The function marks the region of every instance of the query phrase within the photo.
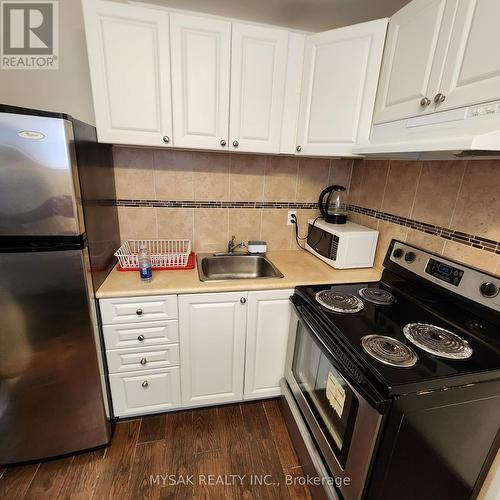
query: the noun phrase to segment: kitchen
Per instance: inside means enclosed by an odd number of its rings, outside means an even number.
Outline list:
[[[317,4],[317,9],[283,0],[276,4],[235,2],[71,0],[51,3],[56,69],[20,70],[2,64],[0,72],[0,267],[3,278],[0,288],[0,493],[1,498],[227,497],[274,498],[499,498],[500,346],[500,217],[500,89],[498,57],[487,58],[498,37],[494,22],[500,12],[494,0],[427,0]],[[2,5],[3,20],[32,7],[11,1]],[[18,63],[27,49],[14,49]],[[33,28],[43,44],[46,33]]]

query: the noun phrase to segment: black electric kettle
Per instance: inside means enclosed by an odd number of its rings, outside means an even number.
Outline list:
[[[319,196],[319,202],[318,202],[320,211],[326,222],[336,224],[345,224],[347,221],[347,206],[345,198],[346,194],[346,187],[338,185],[333,185],[324,189]]]

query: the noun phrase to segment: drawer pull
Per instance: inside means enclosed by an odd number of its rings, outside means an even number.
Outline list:
[[[137,337],[138,341],[142,342],[143,341],[145,340],[144,334],[143,336],[142,334]]]
[[[141,366],[142,365],[146,365],[147,361],[147,360],[146,358],[142,358],[140,361]]]
[[[143,381],[142,383],[142,387],[145,388],[147,388],[149,386],[148,381]]]
[[[143,315],[143,310],[142,308],[138,308],[136,311],[136,315],[141,316]]]

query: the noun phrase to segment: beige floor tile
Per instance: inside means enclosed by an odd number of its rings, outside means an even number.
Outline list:
[[[286,250],[290,248],[292,230],[292,226],[287,226],[287,218],[288,210],[274,209],[267,210],[263,210],[262,219],[261,239],[267,242],[268,250]]]
[[[269,201],[285,201],[294,202],[295,198],[297,186],[298,164],[298,159],[291,157],[286,157],[270,156],[267,161],[264,191],[264,200]]]
[[[153,207],[118,207],[118,213],[120,232],[120,236],[122,243],[126,240],[131,239],[156,239],[157,237],[156,209]]]
[[[192,163],[192,152],[188,151],[164,150],[154,151],[154,170],[157,199],[162,200],[176,200],[185,201],[194,199],[194,177]]]
[[[412,219],[442,227],[449,227],[454,207],[456,202],[466,163],[465,161],[427,161],[423,163],[422,170],[415,198],[414,207],[411,216]]]
[[[156,199],[153,168],[153,151],[147,149],[133,148],[113,147],[113,157],[115,180],[116,198],[121,199],[150,200]]]
[[[202,201],[227,201],[229,197],[229,171],[230,155],[226,153],[193,152],[194,190],[194,199]]]
[[[264,188],[265,170],[267,157],[262,155],[236,155],[231,155],[230,180],[230,201],[262,201]]]
[[[318,200],[321,192],[328,184],[330,168],[330,160],[321,158],[301,158],[299,162],[298,179],[296,199],[297,202],[314,202]]]
[[[364,167],[363,181],[360,190],[359,200],[357,204],[360,206],[376,210],[380,210],[384,194],[389,166],[389,161],[383,160],[365,160]]]
[[[445,243],[445,239],[416,230],[409,228],[406,240],[407,243],[437,254],[441,254],[444,248]]]
[[[452,260],[457,261],[490,273],[495,274],[498,263],[498,256],[497,254],[478,249],[459,243],[451,241],[446,241],[443,252],[443,256],[447,257]]]
[[[228,234],[228,209],[195,209],[194,222],[194,249],[199,252],[200,251],[216,252],[226,250],[229,237]]]
[[[451,227],[456,230],[471,234],[480,236],[498,241],[500,240],[500,161],[468,161],[461,189],[459,194],[455,211],[452,218]]]
[[[422,166],[422,162],[412,161],[391,161],[381,211],[406,218],[410,216],[413,204]]]
[[[229,233],[228,231],[229,240],[234,234],[236,243],[244,242],[246,243],[250,240],[260,240],[261,229],[262,209],[229,209]]]
[[[193,243],[194,233],[194,209],[172,208],[157,207],[158,239],[189,239]]]

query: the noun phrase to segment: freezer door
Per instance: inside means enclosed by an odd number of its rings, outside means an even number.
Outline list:
[[[44,235],[77,235],[85,232],[82,213],[72,126],[71,122],[64,119],[0,112],[0,236],[11,235]]]
[[[80,250],[46,252],[0,253],[0,376],[0,463],[5,464],[40,459],[103,445],[109,441],[110,431],[106,416],[94,328],[95,314],[88,286],[84,251]]]

